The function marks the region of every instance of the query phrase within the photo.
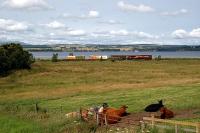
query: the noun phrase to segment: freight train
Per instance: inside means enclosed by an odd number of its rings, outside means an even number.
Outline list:
[[[109,60],[107,59],[114,60],[152,60],[152,55],[112,55],[109,57],[106,55],[101,56],[99,55],[90,55],[89,58],[87,58],[84,56],[78,56],[70,55],[66,57],[66,60],[69,61],[77,61],[84,60],[88,61],[103,60]]]

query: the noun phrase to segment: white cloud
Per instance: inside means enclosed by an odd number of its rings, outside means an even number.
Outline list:
[[[87,33],[83,30],[73,30],[66,32],[66,35],[73,36],[85,36],[86,34]]]
[[[4,19],[0,19],[0,29],[6,31],[24,31],[28,30],[29,27],[27,23],[25,22],[19,22],[14,20]]]
[[[124,36],[125,37],[137,38],[137,39],[141,38],[139,39],[159,39],[160,37],[156,35],[153,35],[148,33],[142,32],[132,31],[128,31],[124,29],[120,30],[116,30],[104,31],[96,31],[91,34],[91,36],[96,37],[96,38],[99,37],[108,37],[112,38]]]
[[[182,9],[177,11],[171,12],[162,12],[161,15],[166,16],[175,16],[188,13],[188,10],[184,9]]]
[[[97,23],[106,24],[113,25],[118,24],[122,24],[122,22],[110,19],[111,20],[104,21],[100,21]]]
[[[89,11],[88,17],[95,18],[99,16],[99,12],[97,11]]]
[[[51,33],[48,35],[52,36],[55,36],[55,33]]]
[[[190,32],[188,32],[182,29],[174,30],[176,31],[172,32],[172,37],[178,39],[194,38],[200,38],[200,28],[196,28],[198,29],[194,29]]]
[[[136,41],[132,40],[128,40],[123,44],[157,44],[162,45],[165,43],[161,41],[156,41],[152,40],[148,41]]]
[[[112,36],[108,34],[104,34],[96,33],[91,33],[91,35],[90,33],[91,37],[99,38],[99,37],[103,38],[101,37],[106,37],[107,39],[107,37],[111,38]]]
[[[99,38],[100,36],[100,38],[104,37],[108,38],[106,37],[110,37],[114,36],[110,34],[109,31],[101,30],[97,29],[89,35],[92,37]]]
[[[72,19],[89,19],[98,18],[99,16],[99,12],[94,10],[89,11],[87,14],[83,14],[79,16],[78,15],[76,16],[77,15],[73,15],[66,13],[65,12],[62,16],[65,18]]]
[[[196,28],[198,29],[193,29],[189,34],[190,36],[196,38],[200,38],[200,28]]]
[[[159,36],[148,34],[150,33],[140,32],[133,32],[133,35],[137,36],[135,37],[143,38],[154,39],[158,39],[159,37]]]
[[[188,33],[186,31],[182,29],[177,29],[179,30],[175,30],[172,34],[173,37],[179,39],[180,39],[188,37]]]
[[[65,26],[66,25],[57,21],[52,21],[54,22],[51,22],[47,24],[44,25],[50,28],[57,29],[64,28]]]
[[[125,36],[129,35],[129,32],[126,30],[122,30],[114,31],[116,30],[111,30],[110,33],[112,35]]]
[[[118,7],[123,10],[125,11],[129,11],[142,12],[152,12],[155,10],[151,7],[146,5],[140,4],[141,5],[128,4],[122,1],[119,1],[118,3]]]
[[[5,35],[1,35],[0,33],[0,40],[7,40],[7,36]]]
[[[5,2],[3,2],[2,6],[5,7],[11,8],[14,9],[20,9],[35,10],[48,9],[53,8],[49,6],[45,1],[46,0],[5,0]]]
[[[119,30],[117,31],[113,30],[109,32],[111,34],[109,35],[122,36],[126,36],[138,38],[151,39],[158,39],[159,37],[160,36],[154,35],[152,35],[148,33],[143,32],[131,31],[123,30]]]

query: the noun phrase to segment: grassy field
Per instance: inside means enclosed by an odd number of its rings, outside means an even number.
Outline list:
[[[155,102],[160,99],[163,99],[166,106],[176,110],[183,109],[193,109],[200,108],[200,102],[199,98],[200,94],[200,60],[194,59],[177,59],[172,60],[162,60],[158,61],[154,60],[150,61],[123,61],[117,62],[105,61],[83,62],[85,61],[75,62],[65,62],[63,61],[55,63],[48,61],[36,61],[32,66],[32,70],[23,70],[17,71],[6,77],[0,77],[0,132],[31,132],[62,132],[68,128],[69,128],[72,123],[64,118],[64,114],[71,111],[75,111],[79,109],[79,107],[87,107],[100,104],[106,101],[110,106],[117,107],[124,104],[129,105],[128,112],[142,112],[144,107],[150,103]],[[38,102],[40,107],[49,111],[48,116],[45,116],[41,111],[38,116],[34,111],[34,104]],[[21,125],[25,125],[24,130]]]

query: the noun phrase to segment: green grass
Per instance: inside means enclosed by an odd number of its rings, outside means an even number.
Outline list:
[[[0,132],[3,133],[28,133],[26,132],[33,133],[42,133],[43,131],[39,124],[34,122],[25,120],[19,119],[13,116],[0,115]]]
[[[20,132],[22,127],[26,127],[26,132],[33,132],[37,129],[43,132],[62,132],[68,129],[71,122],[65,119],[64,114],[71,111],[76,111],[81,107],[89,107],[95,105],[99,105],[104,102],[108,102],[110,106],[117,107],[125,104],[129,106],[128,111],[131,112],[142,112],[145,106],[158,100],[163,99],[166,106],[175,110],[193,109],[200,108],[200,102],[199,98],[200,94],[200,60],[194,59],[179,60],[143,61],[122,61],[118,62],[104,61],[86,62],[82,61],[78,62],[65,62],[63,61],[55,63],[48,61],[38,61],[34,63],[31,70],[23,70],[17,71],[6,77],[0,77],[0,116],[7,115],[0,118],[0,121],[6,121],[6,124],[0,124],[0,128],[5,132]],[[48,117],[43,118],[44,114],[41,112],[37,115],[34,110],[34,105],[37,101],[40,107],[48,110]]]
[[[45,101],[41,101],[40,105],[52,108],[50,107],[59,107],[60,105],[64,106],[66,111],[70,111],[71,109],[76,110],[78,106],[79,107],[84,106],[92,106],[101,104],[103,100],[103,102],[108,102],[111,106],[118,107],[125,104],[129,106],[128,110],[131,112],[141,112],[147,104],[154,102],[155,102],[160,99],[163,99],[166,106],[174,109],[197,108],[200,106],[200,102],[199,98],[200,92],[200,85],[198,86],[192,86],[188,87],[184,86],[170,87],[156,88],[152,88],[144,91],[144,89],[132,89],[124,91],[118,90],[119,91],[114,91],[98,93],[93,93],[89,94],[85,93],[81,93],[78,95],[73,96],[69,97],[54,99],[50,99]]]

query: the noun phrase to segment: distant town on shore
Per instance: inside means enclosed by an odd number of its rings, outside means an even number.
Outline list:
[[[91,52],[116,51],[132,51],[136,52],[149,51],[200,51],[200,45],[167,45],[149,44],[128,44],[124,45],[120,44],[81,44],[54,44],[40,45],[36,45],[28,44],[21,42],[6,42],[9,43],[16,43],[21,44],[24,49],[28,51],[56,51],[75,52]],[[5,44],[7,43],[0,43],[0,45]]]
[[[148,44],[139,44],[121,45],[115,44],[117,45],[110,45],[92,44],[84,44],[86,45],[78,44],[65,44],[47,45],[32,45],[22,44],[22,45],[25,50],[32,51],[57,51],[76,52],[89,52],[108,51],[133,51],[137,52],[138,51],[200,51],[200,45],[166,45]]]

